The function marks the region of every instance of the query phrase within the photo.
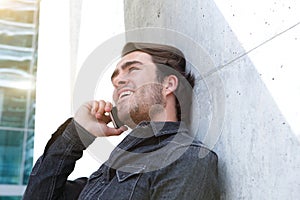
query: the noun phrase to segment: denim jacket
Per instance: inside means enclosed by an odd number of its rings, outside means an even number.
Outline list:
[[[219,193],[217,173],[217,155],[205,147],[199,142],[195,141],[182,122],[142,122],[113,150],[108,160],[95,172],[88,178],[79,178],[73,181],[67,180],[69,174],[73,171],[76,160],[80,159],[84,150],[95,138],[87,132],[72,119],[68,119],[53,135],[46,147],[44,153],[38,160],[33,168],[27,188],[23,197],[24,200],[32,200],[37,199],[41,200],[60,199],[78,199],[129,200],[164,199],[168,200],[219,199]]]

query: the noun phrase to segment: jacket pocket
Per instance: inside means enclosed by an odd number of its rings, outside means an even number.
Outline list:
[[[143,166],[129,165],[127,165],[123,167],[118,169],[117,171],[116,169],[116,173],[119,184],[120,183],[125,181],[131,177],[132,177],[141,173],[142,173],[145,167]]]
[[[130,166],[126,165],[128,166],[116,170],[116,176],[110,183],[106,188],[105,190],[98,199],[104,200],[108,199],[119,200],[124,200],[141,199],[139,198],[135,198],[135,196],[141,196],[140,191],[136,190],[137,184],[141,176],[144,169],[144,167],[142,166]]]

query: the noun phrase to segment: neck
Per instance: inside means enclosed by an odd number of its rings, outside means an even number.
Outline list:
[[[176,106],[175,108],[176,103],[174,98],[167,97],[167,98],[164,104],[158,104],[152,105],[149,111],[148,112],[147,121],[162,122],[176,122],[178,121],[177,117],[177,113]],[[142,118],[135,118],[133,121],[132,118],[128,118],[128,120],[124,121],[125,124],[131,128],[134,128],[137,124],[141,122]]]
[[[152,106],[149,112],[151,120],[152,121],[178,121],[177,116],[176,109],[173,103],[171,103],[167,101],[165,105],[164,106],[162,105],[157,104]]]

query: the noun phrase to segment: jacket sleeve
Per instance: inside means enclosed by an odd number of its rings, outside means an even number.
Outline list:
[[[176,161],[169,166],[161,170],[155,178],[151,190],[151,199],[157,199],[180,200],[184,199],[195,200],[216,200],[220,199],[220,194],[218,182],[217,161],[217,156],[214,152],[207,150],[203,150],[208,152],[205,157],[201,157],[198,153],[194,152],[196,154],[188,153],[187,152],[188,156],[184,155]],[[172,170],[173,166],[174,167],[180,170]]]
[[[68,181],[67,179],[75,167],[75,162],[82,157],[83,151],[95,138],[81,127],[71,118],[58,128],[46,145],[44,153],[36,162],[31,173],[27,187],[23,197],[24,200],[45,199],[43,200],[62,199],[77,199],[81,191],[87,182],[87,178],[80,178],[73,181]]]

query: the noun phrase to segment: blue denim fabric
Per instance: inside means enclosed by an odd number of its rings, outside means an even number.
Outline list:
[[[176,199],[180,200],[207,199],[219,199],[218,177],[217,170],[217,155],[190,136],[188,131],[183,123],[177,122],[142,122],[114,149],[109,158],[101,167],[88,178],[80,178],[73,181],[67,180],[68,176],[73,170],[76,162],[82,155],[83,150],[93,141],[94,137],[84,132],[83,128],[78,126],[72,119],[69,119],[55,132],[47,145],[44,153],[39,159],[33,168],[27,188],[23,197],[24,200],[41,199],[79,199],[128,200],[165,199],[169,200]]]

